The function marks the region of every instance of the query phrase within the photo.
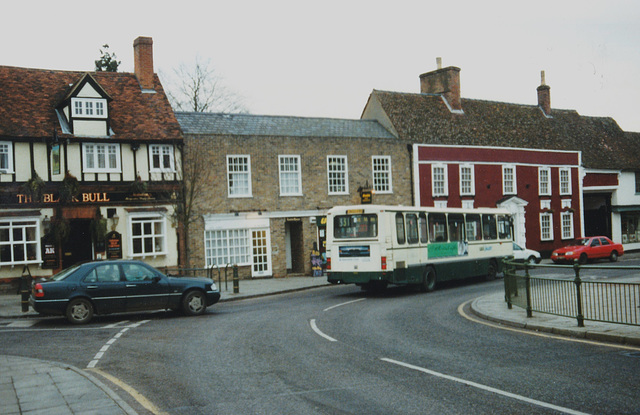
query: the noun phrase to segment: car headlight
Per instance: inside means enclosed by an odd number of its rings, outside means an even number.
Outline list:
[[[569,251],[565,253],[565,256],[570,256],[574,254],[574,253],[573,251]]]
[[[215,283],[212,283],[211,286],[211,290],[213,291],[217,291],[217,287]]]

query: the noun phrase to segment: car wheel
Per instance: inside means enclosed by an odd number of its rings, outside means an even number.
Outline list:
[[[76,324],[83,324],[89,322],[92,318],[94,314],[93,304],[87,299],[83,298],[79,298],[71,301],[67,307],[66,312],[66,316],[69,322]]]
[[[618,259],[618,255],[617,251],[612,251],[609,258],[610,262],[616,262]]]
[[[421,287],[421,292],[430,292],[434,291],[436,283],[436,275],[435,270],[431,267],[427,267],[424,272]]]
[[[527,260],[528,264],[533,265],[538,263],[537,258],[535,256],[531,255]]]
[[[196,290],[192,290],[187,293],[184,297],[182,303],[182,308],[184,313],[191,316],[203,314],[206,309],[206,302],[205,295],[202,291]]]
[[[587,263],[588,259],[588,258],[587,254],[583,253],[582,253],[579,258],[578,261],[579,264],[583,265]]]

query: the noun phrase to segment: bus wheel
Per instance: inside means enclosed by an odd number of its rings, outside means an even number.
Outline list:
[[[427,267],[424,272],[421,287],[421,291],[426,292],[430,292],[434,291],[436,283],[436,275],[434,267]]]
[[[486,278],[487,281],[492,281],[496,279],[497,275],[497,264],[495,260],[491,260],[488,267]]]

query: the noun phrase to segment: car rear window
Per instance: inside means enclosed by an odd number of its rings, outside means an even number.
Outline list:
[[[52,277],[51,280],[56,281],[64,280],[66,278],[78,269],[80,265],[75,265],[62,271]]]

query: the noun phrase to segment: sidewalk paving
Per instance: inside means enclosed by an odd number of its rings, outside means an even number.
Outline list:
[[[136,412],[108,387],[86,371],[62,364],[20,357],[0,355],[0,415],[17,414],[135,414]],[[640,327],[587,321],[584,328],[578,327],[575,319],[535,313],[532,318],[527,318],[525,310],[514,306],[510,311],[504,299],[504,291],[500,291],[474,299],[471,304],[471,311],[481,318],[510,326],[580,338],[640,346]],[[285,278],[245,280],[239,281],[239,293],[233,293],[233,281],[221,283],[222,302],[296,291],[330,285],[324,277],[289,277]],[[21,297],[17,295],[0,295],[0,323],[4,320],[39,316],[32,310],[25,313],[21,312]]]

